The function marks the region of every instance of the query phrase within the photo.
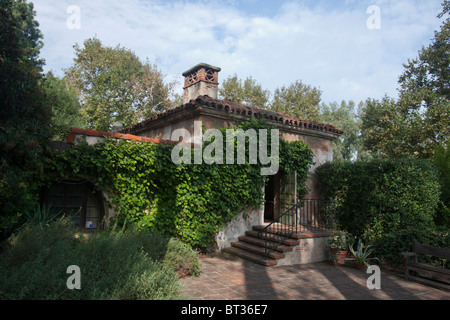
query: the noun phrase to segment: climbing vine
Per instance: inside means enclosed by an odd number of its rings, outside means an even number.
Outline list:
[[[105,142],[90,146],[86,144],[77,145],[55,156],[48,171],[54,180],[74,175],[88,179],[108,194],[112,205],[118,213],[116,220],[120,223],[135,223],[142,229],[152,229],[168,235],[177,237],[191,246],[206,248],[213,244],[215,235],[221,227],[248,207],[258,207],[262,204],[264,187],[267,177],[261,175],[262,163],[249,164],[248,159],[242,164],[174,164],[171,157],[173,145],[107,140]],[[298,170],[300,191],[306,192],[305,183],[309,167],[312,163],[313,155],[306,143],[300,141],[294,142],[286,142],[280,139],[280,170]],[[242,123],[239,128],[246,130],[250,128],[271,128],[259,120]],[[220,129],[225,135],[227,129]],[[208,141],[202,148],[209,146]]]

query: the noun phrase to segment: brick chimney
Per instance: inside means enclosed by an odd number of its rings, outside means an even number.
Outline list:
[[[184,103],[188,103],[189,101],[198,97],[202,95],[207,95],[213,98],[217,99],[218,95],[218,74],[222,69],[205,63],[200,63],[181,74],[185,77],[184,90]]]

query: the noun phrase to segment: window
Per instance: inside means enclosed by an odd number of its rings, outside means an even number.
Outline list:
[[[53,184],[45,193],[44,200],[47,205],[51,205],[52,208],[66,215],[71,217],[75,224],[78,225],[81,230],[85,231],[101,229],[103,220],[104,212],[103,204],[99,195],[92,184],[85,180],[66,180]]]

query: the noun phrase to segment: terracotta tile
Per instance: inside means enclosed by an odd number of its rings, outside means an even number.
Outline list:
[[[184,278],[180,280],[185,288],[183,292],[194,299],[219,300],[231,299],[266,300],[368,300],[376,299],[389,300],[401,299],[416,300],[450,300],[450,292],[441,291],[421,284],[404,280],[401,275],[381,272],[381,290],[375,289],[371,290],[366,287],[366,283],[368,275],[351,267],[344,266],[336,267],[328,263],[320,263],[292,266],[267,268],[235,257],[231,258],[220,254],[213,257],[201,257],[202,269],[201,276]]]

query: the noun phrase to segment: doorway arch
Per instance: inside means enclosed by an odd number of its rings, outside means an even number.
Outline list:
[[[105,208],[101,194],[96,189],[92,183],[84,179],[68,179],[52,183],[43,193],[43,202],[47,207],[51,206],[54,210],[72,218],[72,221],[76,224],[80,231],[87,232],[103,229],[104,225]]]

